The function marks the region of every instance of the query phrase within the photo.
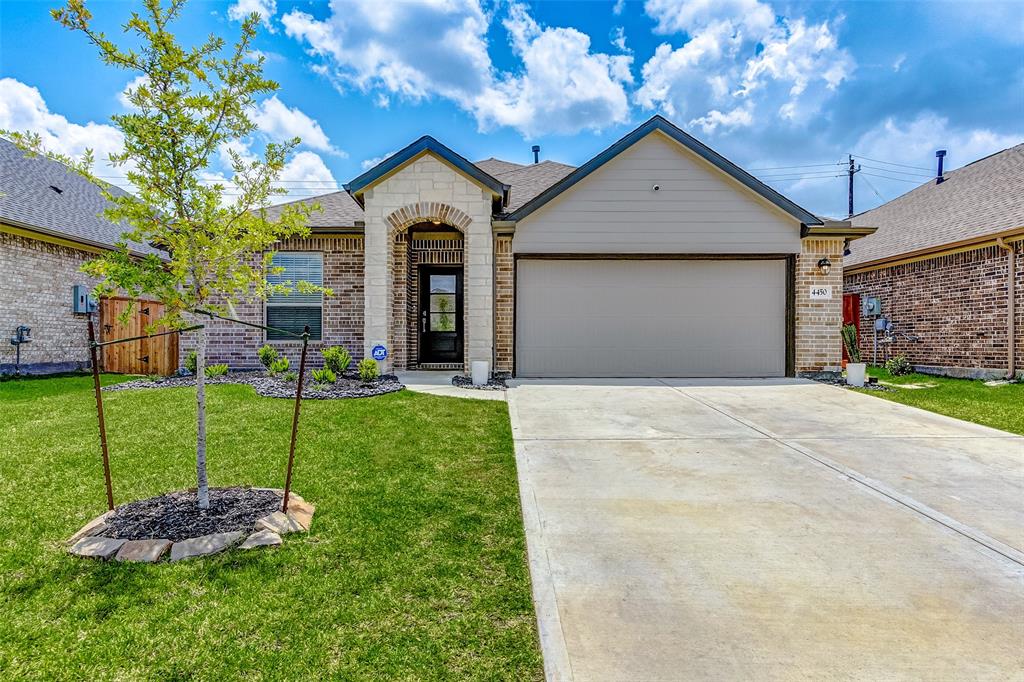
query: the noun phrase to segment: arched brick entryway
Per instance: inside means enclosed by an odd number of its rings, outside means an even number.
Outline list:
[[[406,369],[419,365],[419,298],[421,266],[440,266],[461,267],[464,263],[464,235],[473,220],[463,211],[441,202],[416,202],[394,210],[384,218],[389,226],[391,287],[390,344],[394,369]],[[468,348],[467,340],[468,332],[463,331],[463,348]],[[451,232],[451,236],[437,235],[445,231]],[[425,232],[430,236],[426,238],[416,236]]]

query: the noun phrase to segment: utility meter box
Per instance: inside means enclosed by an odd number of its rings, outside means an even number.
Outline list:
[[[73,288],[73,312],[77,314],[87,314],[93,312],[97,309],[97,305],[95,299],[91,296],[89,287],[82,285],[75,285]]]
[[[872,317],[880,315],[882,311],[881,302],[878,297],[864,297],[862,300],[862,309],[863,317]]]

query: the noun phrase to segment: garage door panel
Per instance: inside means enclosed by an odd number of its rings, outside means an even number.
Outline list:
[[[785,262],[781,260],[702,261],[698,260],[519,260],[517,276],[517,373],[521,376],[780,376],[785,374]]]

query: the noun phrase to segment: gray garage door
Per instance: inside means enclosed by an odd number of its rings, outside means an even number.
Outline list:
[[[785,260],[553,260],[523,259],[518,260],[516,318],[516,372],[521,377],[750,377],[785,375]]]

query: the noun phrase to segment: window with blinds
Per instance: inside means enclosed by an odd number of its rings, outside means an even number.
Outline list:
[[[275,268],[280,267],[283,271],[268,276],[268,282],[272,284],[286,284],[291,290],[289,294],[273,295],[268,298],[266,306],[267,326],[301,334],[306,324],[310,326],[310,339],[319,341],[322,337],[322,312],[323,302],[321,293],[305,294],[298,292],[295,285],[300,281],[323,286],[323,259],[321,253],[292,252],[279,252],[274,254],[272,263]],[[288,340],[293,338],[275,330],[267,330],[267,340]]]

